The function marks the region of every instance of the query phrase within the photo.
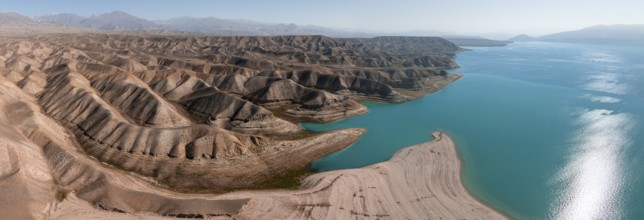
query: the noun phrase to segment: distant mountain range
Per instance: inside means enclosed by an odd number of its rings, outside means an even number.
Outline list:
[[[141,30],[160,29],[164,29],[164,27],[151,21],[136,17],[124,12],[119,11],[86,17],[74,14],[56,14],[39,16],[34,18],[34,20],[45,23],[50,23],[70,26],[75,27],[88,28],[102,30]]]
[[[38,22],[29,17],[16,13],[9,12],[11,13],[0,13],[0,33],[5,34],[15,34],[37,32],[59,33],[63,32],[66,33],[75,31],[76,28],[72,28],[65,26],[57,24],[48,23],[44,23]]]
[[[536,38],[525,34],[522,34],[518,35],[507,40],[510,41],[535,41],[538,39]]]
[[[358,35],[366,35],[360,33],[344,31],[315,26],[304,26],[293,24],[275,24],[252,21],[244,20],[231,20],[212,17],[200,18],[183,17],[166,20],[157,21],[157,24],[161,25],[167,29],[181,31],[207,34],[224,35],[308,35],[317,34],[333,36],[342,36],[346,37]]]
[[[21,24],[19,23],[31,22],[31,18],[28,17],[17,13],[0,13],[0,25]]]
[[[199,18],[185,17],[154,21],[143,19],[121,11],[116,11],[87,17],[75,14],[52,14],[39,16],[32,18],[16,13],[0,13],[0,32],[9,33],[32,32],[36,31],[45,32],[102,31],[111,31],[162,34],[196,34],[219,35],[254,35],[258,36],[275,35],[324,35],[334,37],[354,37],[397,36],[437,36],[445,38],[461,46],[502,46],[512,41],[551,41],[597,43],[644,43],[644,25],[609,25],[595,26],[575,31],[564,32],[538,37],[533,37],[526,35],[521,35],[511,38],[506,41],[496,41],[474,36],[464,36],[449,32],[443,32],[432,30],[416,30],[396,33],[351,31],[310,25],[302,25],[278,23],[268,23],[245,20],[222,19],[213,17]]]
[[[449,39],[457,38],[462,42],[478,44],[478,40],[487,40],[479,37],[461,36],[454,33],[429,30],[417,30],[395,33],[352,31],[309,25],[302,25],[278,23],[268,23],[245,20],[222,19],[213,17],[200,18],[184,17],[154,21],[143,19],[121,11],[117,11],[103,14],[88,16],[67,13],[43,15],[32,18],[15,13],[0,13],[0,28],[13,27],[16,31],[25,26],[32,30],[37,30],[45,26],[50,29],[63,28],[75,28],[81,31],[85,30],[116,31],[155,33],[168,33],[222,35],[256,35],[260,36],[271,35],[325,35],[335,37],[361,37],[390,36],[394,35],[401,36],[439,36]],[[486,41],[481,44],[497,43],[502,46],[504,42]],[[462,40],[467,38],[473,38],[467,42]]]
[[[580,29],[582,30],[564,32],[543,36],[538,38],[539,40],[552,41],[574,42],[589,43],[617,43],[621,44],[640,43],[644,43],[644,25],[601,25]]]
[[[519,35],[508,40],[512,41],[546,41],[565,42],[588,43],[615,44],[644,44],[644,25],[599,25],[578,30],[562,32],[538,37],[533,37],[526,35]]]
[[[293,24],[279,24],[267,23],[244,20],[223,19],[212,17],[201,18],[185,17],[162,20],[152,21],[137,17],[122,11],[117,11],[108,13],[90,16],[82,16],[74,14],[56,14],[44,15],[35,17],[32,21],[42,24],[53,24],[76,28],[91,29],[109,31],[145,31],[149,32],[160,31],[180,33],[190,33],[214,35],[313,35],[325,35],[339,37],[369,37],[376,36],[364,33],[345,31],[315,26],[304,26]],[[23,18],[31,19],[23,16]]]

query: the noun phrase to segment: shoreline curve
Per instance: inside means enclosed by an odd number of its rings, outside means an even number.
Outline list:
[[[404,148],[396,152],[390,160],[361,168],[330,171],[315,174],[305,179],[300,190],[260,194],[252,192],[245,192],[250,201],[240,210],[237,216],[246,219],[262,218],[299,219],[353,219],[358,218],[377,219],[509,219],[504,214],[480,201],[465,188],[461,178],[461,162],[454,143],[450,137],[440,132],[434,132],[432,141]]]
[[[404,148],[396,152],[390,160],[361,168],[330,171],[316,174],[305,179],[301,190],[289,193],[291,198],[278,205],[273,201],[250,203],[241,210],[240,216],[252,218],[266,216],[293,219],[313,218],[320,219],[388,218],[395,219],[509,219],[505,215],[481,202],[466,190],[461,178],[461,162],[454,143],[450,137],[440,132],[434,132],[432,141]],[[289,213],[284,207],[304,207],[301,212]],[[309,203],[317,201],[318,206]],[[255,212],[262,209],[267,212]],[[328,206],[319,206],[323,204],[328,204]]]

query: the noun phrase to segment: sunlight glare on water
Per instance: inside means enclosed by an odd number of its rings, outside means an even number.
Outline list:
[[[621,102],[621,99],[613,97],[607,96],[593,96],[589,94],[587,94],[582,97],[585,98],[593,102],[602,103],[612,104]]]
[[[599,72],[595,74],[588,77],[589,83],[585,85],[584,89],[593,91],[613,93],[614,94],[627,94],[629,90],[629,86],[626,84],[619,81],[619,75],[615,73],[605,72]]]
[[[619,193],[622,185],[623,171],[621,164],[624,150],[631,144],[628,137],[632,127],[630,116],[624,113],[616,113],[611,110],[589,110],[579,115],[580,130],[573,141],[578,146],[573,150],[571,162],[561,171],[558,180],[566,185],[561,193],[557,211],[555,215],[556,219],[618,219],[620,211]]]
[[[630,114],[606,109],[584,109],[577,116],[578,130],[571,140],[572,150],[569,161],[556,178],[556,182],[563,185],[562,190],[553,210],[553,218],[558,219],[619,219],[622,212],[621,201],[625,174],[623,164],[625,150],[633,144],[630,138],[634,120]],[[590,75],[587,85],[582,86],[586,90],[616,94],[626,94],[629,89],[629,85],[620,81],[620,75],[608,72],[599,71]],[[591,51],[582,56],[586,61],[604,63],[620,63],[619,57],[598,51]],[[613,104],[622,101],[618,98],[607,96],[596,96],[588,95],[586,98],[595,103]],[[603,69],[618,68],[610,65],[602,65]]]

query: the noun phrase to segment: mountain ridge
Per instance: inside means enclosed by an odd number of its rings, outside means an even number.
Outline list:
[[[513,37],[507,40],[510,41],[533,41],[537,40],[537,38],[530,36],[526,34],[520,34],[518,35]]]
[[[599,25],[588,27],[582,29],[557,33],[543,36],[537,38],[538,40],[549,41],[576,42],[585,43],[600,43],[623,44],[637,43],[638,44],[644,44],[644,24],[614,24],[612,25]]]
[[[133,33],[167,35],[213,35],[236,36],[265,36],[288,35],[321,35],[344,38],[370,38],[380,36],[437,36],[445,38],[462,46],[503,46],[508,42],[490,40],[475,36],[459,35],[455,33],[430,30],[413,30],[401,32],[379,32],[355,31],[339,28],[334,28],[311,25],[300,25],[292,23],[269,23],[240,19],[223,19],[215,17],[204,17],[198,18],[186,16],[161,20],[150,20],[138,17],[122,11],[115,11],[107,13],[85,16],[69,13],[49,14],[37,16],[32,18],[15,13],[12,15],[19,15],[21,19],[13,18],[9,15],[7,20],[22,20],[22,25],[14,25],[9,32],[13,33],[46,32],[91,32],[112,31],[122,33]],[[26,30],[22,30],[23,26],[28,26]],[[55,30],[64,28],[66,31]]]
[[[114,11],[112,12],[89,16],[84,16],[68,13],[46,15],[35,17],[34,20],[41,22],[65,25],[74,27],[91,28],[101,30],[140,30],[163,29],[163,27],[151,21],[137,17],[122,11]]]

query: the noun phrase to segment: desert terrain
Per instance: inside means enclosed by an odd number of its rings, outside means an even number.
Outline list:
[[[145,214],[153,217],[258,216],[240,212],[255,196],[230,196],[224,193],[239,190],[274,188],[271,184],[306,168],[307,164],[323,156],[347,147],[365,131],[358,128],[312,134],[297,125],[300,121],[329,122],[366,113],[367,109],[357,101],[374,100],[394,103],[407,101],[438,90],[461,76],[444,71],[457,66],[452,59],[460,47],[440,38],[424,37],[333,38],[321,36],[179,36],[89,33],[59,34],[43,34],[0,37],[0,74],[2,141],[0,184],[4,195],[0,202],[0,212],[14,218],[66,218],[65,210],[90,209],[105,213]],[[302,187],[311,185],[309,176]],[[257,193],[271,195],[273,191]]]

